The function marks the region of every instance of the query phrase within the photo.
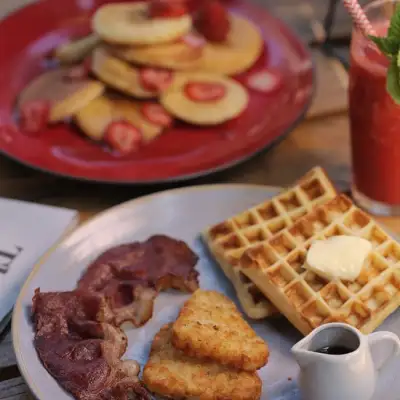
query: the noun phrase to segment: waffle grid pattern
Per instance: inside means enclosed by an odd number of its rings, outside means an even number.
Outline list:
[[[330,202],[316,208],[305,217],[298,221],[290,228],[284,230],[270,240],[245,252],[241,260],[242,270],[279,309],[303,334],[307,334],[317,327],[328,322],[345,322],[359,329],[364,333],[370,333],[381,324],[386,317],[396,310],[400,303],[400,245],[381,229],[373,219],[355,206],[346,196],[340,195]],[[372,242],[373,248],[366,261],[359,276],[355,281],[325,280],[304,268],[307,251],[314,240],[321,240],[338,235],[350,235],[364,238]]]
[[[322,168],[315,167],[299,180],[296,185],[271,199],[255,206],[223,222],[209,228],[202,234],[211,252],[226,275],[230,279],[234,286],[243,309],[248,316],[255,319],[261,319],[277,312],[276,308],[265,297],[258,288],[241,270],[239,262],[243,253],[251,247],[270,239],[283,230],[291,226],[316,206],[322,204],[336,196],[336,192],[331,182]]]

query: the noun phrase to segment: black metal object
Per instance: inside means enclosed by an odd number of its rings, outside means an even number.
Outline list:
[[[328,56],[333,57],[339,60],[346,69],[350,68],[349,67],[349,51],[351,36],[351,34],[341,37],[332,37],[332,32],[334,25],[338,7],[341,2],[338,0],[330,0],[327,13],[324,20],[325,39],[323,43],[320,43],[321,48]]]

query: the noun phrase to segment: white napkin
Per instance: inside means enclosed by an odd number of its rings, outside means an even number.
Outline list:
[[[62,236],[78,224],[78,213],[72,210],[13,200],[0,198],[0,322],[8,315],[14,304],[21,288],[36,262],[55,244],[60,240]]]

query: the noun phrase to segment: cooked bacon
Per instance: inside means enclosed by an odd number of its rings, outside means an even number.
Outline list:
[[[61,386],[79,400],[150,400],[150,395],[138,379],[139,369],[138,362],[131,360],[120,361],[127,347],[127,337],[119,327],[124,321],[130,321],[136,326],[142,325],[152,316],[154,301],[158,291],[173,288],[185,291],[195,291],[198,287],[198,274],[195,268],[198,258],[185,243],[162,235],[156,235],[142,243],[136,242],[115,247],[107,251],[91,264],[79,282],[77,290],[66,292],[56,292],[42,293],[39,288],[35,292],[32,309],[35,332],[34,344],[40,359],[47,370],[58,382]]]
[[[139,366],[137,362],[132,360],[123,361],[119,360],[127,348],[127,337],[121,329],[113,326],[106,321],[110,321],[110,311],[104,298],[96,294],[87,294],[80,291],[41,293],[37,288],[33,301],[33,318],[36,330],[34,344],[41,361],[50,374],[68,391],[78,400],[94,400],[98,399],[109,400],[150,399],[148,393],[141,385],[138,378]]]
[[[78,283],[78,290],[99,293],[110,299],[110,305],[115,316],[114,323],[119,325],[126,321],[130,321],[136,326],[142,325],[152,316],[153,303],[157,292],[171,288],[183,291],[194,292],[198,287],[198,273],[194,267],[199,259],[185,243],[163,235],[154,235],[144,242],[136,242],[125,244],[109,249],[101,255],[91,264]]]

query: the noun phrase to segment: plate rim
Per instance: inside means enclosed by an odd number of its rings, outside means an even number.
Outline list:
[[[308,99],[300,113],[282,133],[265,145],[250,153],[228,162],[214,167],[191,173],[182,174],[172,177],[153,179],[144,179],[124,180],[102,178],[102,179],[84,177],[71,175],[66,173],[56,171],[35,165],[25,160],[15,156],[0,148],[0,155],[5,157],[26,167],[51,176],[67,179],[73,181],[88,183],[94,183],[111,185],[148,186],[156,186],[164,184],[185,182],[217,174],[229,170],[250,160],[265,152],[266,153],[276,146],[288,136],[305,118],[315,96],[317,84],[316,79],[316,63],[312,56],[311,49],[283,19],[268,11],[268,9],[257,4],[251,3],[250,7],[261,10],[284,26],[287,32],[303,49],[311,64],[312,83]],[[28,9],[36,7],[38,3],[34,2],[12,12],[8,14],[0,20],[0,24],[9,19]],[[238,0],[242,2],[246,0]]]
[[[20,290],[12,312],[11,327],[11,333],[13,349],[15,354],[18,367],[22,377],[30,390],[36,398],[40,399],[39,395],[41,391],[32,380],[30,374],[25,366],[27,365],[24,359],[20,346],[20,338],[17,324],[17,320],[24,311],[21,303],[26,294],[27,289],[31,281],[38,272],[41,267],[56,249],[78,231],[82,229],[94,221],[114,212],[130,207],[134,204],[142,203],[153,200],[154,198],[171,195],[179,195],[185,192],[195,192],[201,190],[214,190],[237,189],[253,189],[262,191],[281,192],[284,187],[270,185],[237,183],[222,183],[220,184],[206,184],[170,189],[142,196],[117,204],[102,211],[94,215],[64,234],[34,265]]]

